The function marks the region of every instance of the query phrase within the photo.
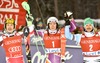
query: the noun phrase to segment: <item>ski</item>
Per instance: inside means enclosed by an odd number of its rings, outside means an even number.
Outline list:
[[[25,45],[26,49],[25,47],[26,51],[26,55],[27,61],[29,63],[31,63],[31,55],[30,46],[30,42],[28,37],[29,35],[29,29],[30,28],[26,27],[24,29],[23,35],[24,33],[24,39]]]
[[[30,7],[29,4],[26,1],[22,2],[22,7],[27,11],[27,14],[26,14],[26,22],[27,22],[27,26],[24,28],[23,33],[24,34],[24,42],[25,42],[25,47],[26,47],[26,58],[27,58],[27,61],[28,63],[31,63],[31,49],[30,49],[30,43],[31,42],[30,39],[32,38],[29,36],[34,33],[34,29],[33,29],[35,27],[33,26],[32,21],[35,19],[33,17],[32,14],[30,13]],[[32,27],[33,27],[33,28]],[[32,30],[31,29],[32,29]],[[31,30],[31,31],[30,31]]]

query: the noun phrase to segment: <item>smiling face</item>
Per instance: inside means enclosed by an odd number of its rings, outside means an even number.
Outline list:
[[[14,24],[6,24],[6,30],[8,33],[12,33],[13,32],[15,28],[14,29]]]
[[[85,27],[85,29],[87,32],[91,32],[93,30],[93,26],[91,24],[87,24]]]
[[[57,24],[55,21],[53,21],[49,23],[49,26],[50,30],[56,30]]]
[[[5,20],[5,26],[4,27],[6,32],[11,33],[15,30],[15,20],[11,18],[9,18]]]

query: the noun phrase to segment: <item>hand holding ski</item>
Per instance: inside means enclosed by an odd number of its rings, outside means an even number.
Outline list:
[[[30,31],[31,33],[34,29],[33,30],[34,26],[32,23],[34,19],[32,15],[31,13],[30,15],[30,7],[28,3],[24,1],[23,3],[22,1],[22,7],[27,11],[26,18],[27,25],[24,29],[23,34],[24,32],[24,41],[27,41],[25,45],[26,47],[26,52],[27,62],[30,63],[31,63],[31,56],[30,45],[30,41],[26,40],[30,33]],[[33,25],[33,26],[32,27],[32,25]],[[30,38],[29,37],[29,39],[30,39]]]

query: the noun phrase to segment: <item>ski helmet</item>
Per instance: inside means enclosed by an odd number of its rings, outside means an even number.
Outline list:
[[[55,17],[50,17],[49,19],[48,17],[47,24],[53,21],[54,21],[59,24],[58,21],[59,20]]]
[[[5,25],[4,26],[6,29],[6,24],[13,24],[15,29],[15,20],[11,18],[9,18],[5,20]]]
[[[91,24],[94,28],[94,24],[92,19],[90,18],[85,18],[84,24],[84,28],[87,24]]]
[[[73,13],[71,11],[67,11],[64,13],[64,17],[69,18],[71,17]]]

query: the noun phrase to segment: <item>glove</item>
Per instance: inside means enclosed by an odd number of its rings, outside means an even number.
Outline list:
[[[70,25],[70,23],[69,19],[65,18],[64,17],[65,23],[65,25]]]
[[[29,16],[27,13],[26,18],[27,26],[29,26],[34,25],[32,23],[34,19],[32,15],[33,14],[29,14]]]
[[[72,14],[74,13],[67,11],[64,13],[64,20],[66,21],[65,25],[70,25],[70,19],[74,17],[73,16]]]

